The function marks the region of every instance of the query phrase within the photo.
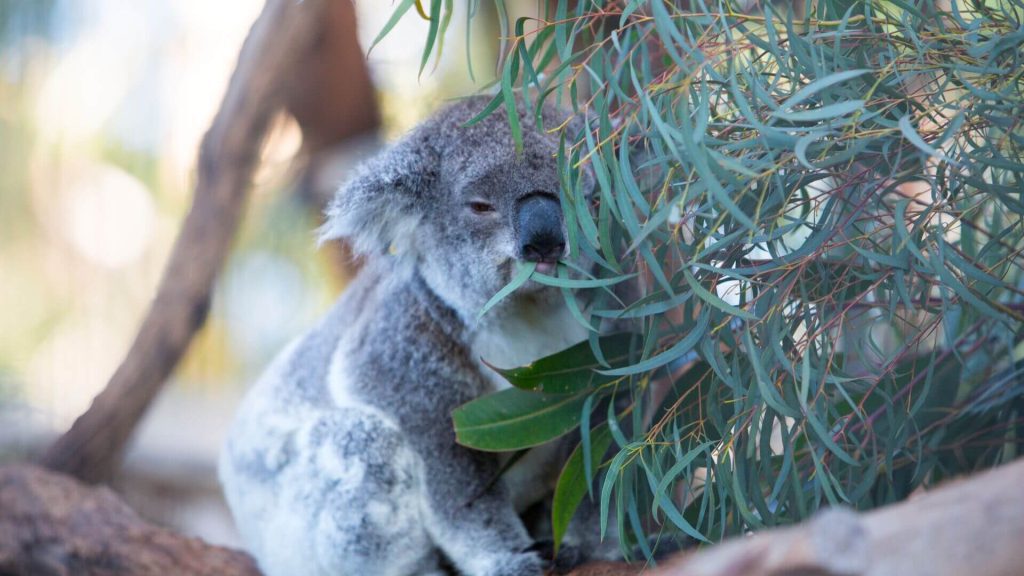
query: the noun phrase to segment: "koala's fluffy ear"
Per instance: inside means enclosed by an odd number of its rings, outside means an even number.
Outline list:
[[[415,231],[421,217],[419,208],[436,183],[438,162],[436,150],[429,140],[429,126],[423,125],[389,148],[357,168],[355,173],[339,190],[326,210],[326,221],[319,231],[320,242],[341,238],[349,239],[355,254],[366,255],[386,253],[406,253],[412,249]]]

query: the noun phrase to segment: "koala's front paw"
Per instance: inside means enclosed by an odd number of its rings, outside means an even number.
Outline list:
[[[586,556],[581,548],[570,545],[562,545],[556,556],[553,540],[541,540],[533,544],[529,549],[536,552],[543,560],[546,567],[549,567],[554,574],[567,574],[587,560]]]
[[[488,576],[542,576],[547,563],[542,560],[537,553],[530,551],[500,556],[494,560],[490,571],[486,572]]]

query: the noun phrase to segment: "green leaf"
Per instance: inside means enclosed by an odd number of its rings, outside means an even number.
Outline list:
[[[526,366],[507,369],[490,366],[514,386],[520,389],[551,394],[573,394],[592,389],[618,379],[595,371],[603,366],[595,355],[588,341],[584,341],[571,347],[549,356],[540,359]],[[635,335],[626,333],[600,337],[599,342],[606,361],[612,366],[620,366],[627,365],[634,347]]]
[[[415,0],[402,0],[396,8],[389,19],[381,30],[371,43],[368,52],[372,52],[375,46],[385,37],[389,34],[394,27],[402,18],[415,4]]]
[[[803,110],[792,112],[777,111],[773,115],[778,118],[785,120],[796,122],[805,121],[816,121],[833,118],[846,115],[863,109],[865,104],[865,100],[851,100],[851,101],[836,103],[823,106],[816,108]]]
[[[635,274],[630,274],[606,278],[595,279],[597,278],[579,279],[565,278],[546,275],[539,273],[534,273],[531,278],[538,283],[553,287],[574,289],[595,288],[604,288],[616,285],[633,278],[637,275]]]
[[[623,376],[643,373],[651,371],[675,360],[692,350],[701,338],[705,337],[705,333],[710,321],[709,314],[701,313],[689,332],[666,350],[654,356],[625,367],[599,370],[599,373],[609,376]]]
[[[503,95],[499,90],[491,99],[488,103],[479,113],[469,120],[464,123],[463,126],[471,126],[481,121],[492,113],[504,103]]]
[[[669,487],[682,472],[686,470],[697,457],[706,455],[707,450],[711,443],[705,442],[694,447],[673,465],[658,482],[657,487],[652,491],[655,497],[654,507],[662,509],[670,520],[683,532],[689,536],[701,542],[709,542],[708,538],[702,534],[686,520],[673,501],[674,491],[668,491]]]
[[[491,298],[482,308],[478,314],[478,318],[482,318],[489,310],[525,283],[535,271],[537,264],[536,262],[526,262],[524,263],[517,261],[518,271],[511,281]]]
[[[959,165],[959,163],[945,155],[944,153],[932,147],[924,141],[911,124],[911,120],[909,114],[901,117],[898,124],[901,132],[908,141],[920,150],[926,154],[954,165]]]
[[[478,398],[459,407],[452,414],[456,435],[456,441],[463,446],[484,451],[513,451],[540,445],[559,437],[575,429],[580,421],[582,407],[589,393],[551,395],[511,388]]]
[[[739,308],[724,301],[722,298],[703,287],[696,279],[688,268],[684,268],[683,273],[688,284],[696,295],[703,301],[720,310],[730,315],[747,320],[757,320],[756,316],[750,312]]]
[[[441,10],[442,2],[439,0],[432,0],[430,13],[428,34],[421,58],[419,70],[419,76],[421,76],[428,62],[441,27]],[[446,16],[446,20],[450,15],[450,11]],[[443,30],[441,30],[440,34],[443,34]],[[444,25],[447,26],[447,21]]]
[[[522,130],[519,115],[517,110],[513,84],[518,76],[520,53],[514,50],[508,57],[503,68],[500,85],[510,130],[514,143],[516,154],[521,154],[523,150]]]
[[[637,448],[637,444],[632,444],[622,448],[613,458],[607,469],[602,485],[600,497],[601,526],[601,534],[603,539],[607,531],[608,520],[610,515],[610,499],[616,483],[620,480],[624,473],[624,467],[625,461],[631,454],[632,450]],[[622,521],[621,514],[618,520]]]
[[[820,92],[832,86],[863,75],[870,72],[870,69],[855,69],[834,73],[814,81],[801,88],[781,104],[779,108],[780,112],[790,110],[795,106],[808,100]]]
[[[588,485],[585,469],[586,460],[599,464],[601,459],[611,444],[612,436],[605,423],[591,431],[591,441],[588,453],[585,453],[583,444],[577,445],[566,462],[558,478],[552,502],[552,528],[556,554],[572,517],[588,492]]]

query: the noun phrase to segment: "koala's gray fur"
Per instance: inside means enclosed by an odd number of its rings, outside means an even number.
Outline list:
[[[532,127],[531,115],[522,110],[524,151],[517,157],[504,114],[496,113],[472,127],[461,126],[487,103],[476,97],[448,107],[361,168],[329,208],[323,238],[346,237],[367,260],[364,269],[320,325],[291,345],[277,358],[244,400],[221,459],[220,475],[239,530],[264,571],[271,576],[442,574],[442,554],[464,575],[541,575],[543,566],[517,513],[549,491],[560,462],[542,447],[531,452],[499,482],[493,482],[500,468],[498,457],[457,446],[449,416],[455,407],[504,385],[479,359],[504,367],[518,366],[582,341],[586,332],[570,317],[559,292],[530,281],[479,321],[478,312],[489,298],[508,283],[522,254],[514,214],[521,199],[538,191],[558,197],[559,181],[556,166],[557,136]],[[544,126],[557,127],[565,117],[552,107],[544,111]],[[466,203],[476,199],[492,204],[494,213],[476,214]]]

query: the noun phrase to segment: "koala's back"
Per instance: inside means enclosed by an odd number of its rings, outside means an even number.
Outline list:
[[[228,500],[249,549],[260,559],[261,567],[270,574],[337,574],[341,565],[346,573],[376,573],[375,567],[385,563],[397,574],[426,572],[436,561],[423,552],[433,549],[420,519],[422,499],[418,480],[421,463],[405,441],[409,422],[398,423],[388,404],[393,406],[404,383],[406,404],[423,395],[409,387],[408,374],[398,377],[414,361],[430,363],[429,358],[409,358],[409,353],[432,355],[428,347],[411,345],[409,339],[437,338],[440,349],[450,348],[440,333],[414,334],[416,317],[422,319],[414,289],[385,282],[375,270],[362,273],[318,326],[288,346],[273,362],[244,399],[221,457],[220,474]],[[354,562],[361,558],[370,564],[364,569]]]

